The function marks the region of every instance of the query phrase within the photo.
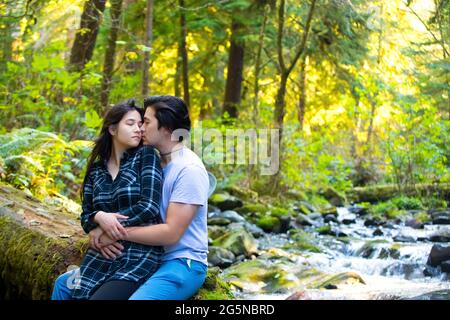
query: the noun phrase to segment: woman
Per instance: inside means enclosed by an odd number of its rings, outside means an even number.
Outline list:
[[[105,258],[103,250],[100,246],[99,238],[104,233],[113,239],[119,240],[127,234],[125,227],[158,224],[162,222],[159,211],[162,182],[162,173],[159,159],[153,148],[147,146],[141,147],[142,110],[135,105],[133,100],[115,106],[106,114],[100,135],[96,141],[88,162],[86,173],[82,188],[82,205],[81,224],[85,232],[90,234],[91,244],[78,271],[71,276],[77,278],[71,294],[73,299],[126,299],[157,270],[160,264],[163,251],[162,246],[153,246],[120,240],[121,255],[114,259]],[[55,289],[52,298],[57,299]]]

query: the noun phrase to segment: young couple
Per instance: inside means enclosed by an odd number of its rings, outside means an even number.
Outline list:
[[[144,111],[136,106],[132,100],[112,107],[105,116],[103,126],[89,159],[86,174],[82,188],[82,206],[81,223],[85,232],[89,234],[89,248],[79,268],[62,274],[56,279],[51,300],[87,299],[96,300],[181,300],[191,298],[202,285],[206,277],[208,241],[207,230],[207,204],[209,184],[208,174],[200,158],[183,144],[183,137],[173,138],[178,129],[189,132],[191,124],[187,108],[183,100],[173,96],[152,96],[144,100]]]

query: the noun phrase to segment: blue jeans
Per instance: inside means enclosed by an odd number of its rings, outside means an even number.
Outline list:
[[[189,260],[185,258],[180,258],[167,261],[164,261],[160,267],[147,281],[142,284],[130,298],[130,300],[186,300],[193,296],[203,284],[206,278],[207,266],[200,262],[193,260]],[[71,284],[75,277],[77,270],[72,270],[61,275],[56,279],[52,295],[50,300],[71,300],[73,287]]]

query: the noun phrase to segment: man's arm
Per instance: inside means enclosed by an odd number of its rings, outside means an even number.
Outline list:
[[[195,216],[199,205],[185,204],[183,203],[171,202],[167,210],[167,216],[166,223],[139,227],[127,227],[128,236],[121,238],[124,240],[147,245],[164,246],[172,245],[178,242]],[[104,234],[100,240],[101,245],[105,246],[115,242]]]

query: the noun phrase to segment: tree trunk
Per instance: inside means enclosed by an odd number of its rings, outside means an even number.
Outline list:
[[[278,57],[278,65],[280,72],[280,82],[276,97],[274,117],[274,122],[275,128],[279,129],[279,149],[281,157],[280,162],[280,167],[277,173],[272,176],[271,180],[272,188],[272,192],[280,191],[280,173],[283,162],[283,126],[285,111],[285,98],[287,85],[287,81],[300,56],[304,55],[305,50],[312,19],[314,12],[316,0],[312,0],[305,25],[303,31],[302,39],[296,50],[294,57],[288,67],[285,63],[283,52],[283,37],[285,21],[285,0],[281,0],[278,11],[277,49]]]
[[[184,9],[185,4],[183,0],[179,0],[180,12],[180,39],[179,44],[182,63],[183,87],[183,97],[185,102],[188,107],[190,106],[189,80],[188,67],[188,56],[186,40],[187,34],[187,30],[186,17]]]
[[[240,102],[241,98],[242,77],[244,60],[244,44],[240,41],[238,39],[239,32],[242,27],[237,21],[232,21],[232,31],[230,45],[228,65],[228,71],[226,83],[225,95],[223,109],[223,113],[227,112],[231,118],[238,118],[238,112],[237,108]]]
[[[261,66],[261,59],[262,51],[264,44],[264,37],[267,23],[268,15],[268,10],[265,6],[263,14],[263,19],[262,24],[260,30],[258,42],[258,48],[256,53],[255,66],[254,90],[253,105],[253,121],[256,127],[259,123],[259,76],[261,72],[262,67]]]
[[[111,0],[111,27],[107,46],[105,56],[103,71],[103,76],[101,90],[101,109],[99,114],[103,115],[106,110],[108,106],[109,94],[111,87],[111,83],[113,72],[116,53],[116,41],[117,41],[120,22],[121,8],[122,4],[122,0]]]
[[[83,69],[87,62],[89,62],[92,57],[100,24],[102,15],[105,8],[106,0],[89,0],[85,2],[82,16],[81,17],[80,27],[78,30],[71,50],[69,66],[69,70],[80,71]]]
[[[307,55],[305,53],[302,57],[300,64],[300,71],[299,75],[300,85],[300,92],[298,106],[298,119],[300,127],[300,131],[303,131],[305,113],[306,99],[306,71],[305,73],[306,65],[306,59]]]
[[[148,48],[152,48],[153,28],[153,16],[154,0],[147,0],[147,7],[145,23],[146,29],[144,40],[144,45]],[[142,94],[144,97],[148,95],[149,87],[149,68],[150,52],[146,49],[144,53],[143,66],[142,92]]]

